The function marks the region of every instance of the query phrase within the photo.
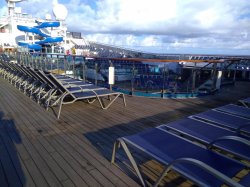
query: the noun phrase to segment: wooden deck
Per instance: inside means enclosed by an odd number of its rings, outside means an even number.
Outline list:
[[[127,171],[122,171],[116,166],[110,164],[112,150],[114,141],[119,137],[136,133],[144,129],[165,123],[218,106],[230,103],[234,103],[239,99],[250,96],[250,83],[244,82],[238,83],[234,86],[225,87],[221,92],[213,96],[191,99],[153,99],[127,96],[127,107],[123,107],[121,99],[116,102],[107,110],[100,109],[98,103],[90,104],[82,102],[77,102],[73,104],[63,106],[60,120],[57,120],[54,111],[51,109],[47,111],[18,90],[6,81],[0,78],[0,186],[85,186],[139,186],[138,180],[130,170],[130,167],[124,163],[119,164]],[[154,161],[148,161],[140,165],[146,175],[153,179],[157,171],[161,169]],[[165,181],[167,186],[190,186],[191,184],[173,172]]]

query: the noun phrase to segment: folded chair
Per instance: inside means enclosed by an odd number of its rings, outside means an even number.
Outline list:
[[[36,85],[34,84],[38,84],[38,81],[34,75],[33,77],[33,75],[29,69],[29,68],[24,66],[20,66],[19,69],[19,71],[23,72],[23,76],[20,79],[19,86],[19,90],[23,89],[24,93],[25,93],[33,87]]]
[[[208,149],[206,149],[178,136],[159,128],[152,128],[134,135],[118,138],[114,145],[111,163],[114,164],[116,156],[117,149],[121,146],[125,152],[138,176],[143,187],[146,186],[146,182],[139,169],[134,156],[133,157],[134,152],[146,155],[162,164],[165,168],[153,186],[157,186],[170,170],[174,170],[181,175],[199,186],[211,186],[215,187],[224,184],[237,187],[242,186],[247,186],[250,179],[250,175],[249,173],[238,183],[231,179],[233,177],[239,172],[247,167],[243,164],[230,158],[224,156]]]
[[[32,70],[37,76],[39,80],[40,80],[42,84],[34,90],[33,94],[36,99],[38,103],[43,101],[44,105],[46,106],[49,99],[53,97],[53,95],[58,94],[58,93],[59,91],[56,86],[45,74],[42,70],[41,70],[36,69]],[[59,94],[63,94],[61,93],[59,93]]]
[[[160,128],[174,132],[191,140],[194,140],[203,144],[208,148],[212,148],[213,147],[218,148],[234,155],[241,159],[245,160],[250,161],[250,137],[238,134],[235,132],[228,130],[224,128],[213,125],[206,122],[188,118],[183,119],[179,120],[166,124],[159,126]]]
[[[248,119],[226,113],[220,111],[214,110],[208,110],[208,111],[197,114],[190,116],[191,118],[205,120],[203,121],[207,121],[216,125],[219,126],[233,130],[239,133],[243,133],[249,135],[250,137],[250,119]]]
[[[250,108],[250,97],[248,97],[248,98],[240,100],[239,101],[242,105],[248,108]]]
[[[250,119],[250,108],[247,108],[245,107],[232,104],[229,104],[227,105],[213,109],[214,110],[220,111],[228,113],[239,116]]]
[[[14,80],[14,82],[24,75],[23,72],[22,72],[17,68],[18,66],[17,64],[13,64],[8,62],[5,62],[6,70],[5,75],[4,73],[4,78],[10,82],[13,83]]]
[[[61,93],[56,100],[52,102],[49,100],[48,104],[50,104],[47,106],[54,106],[58,104],[59,102],[59,109],[57,117],[59,119],[61,111],[62,105],[65,104],[70,104],[75,102],[76,101],[81,100],[85,100],[89,102],[87,103],[93,103],[97,99],[102,109],[108,109],[118,97],[122,97],[123,99],[124,106],[126,106],[125,97],[123,93],[119,92],[112,91],[108,89],[102,88],[96,89],[88,89],[87,87],[83,86],[84,87],[78,86],[79,90],[75,90],[73,91],[68,87],[63,85],[52,73],[47,73],[47,77],[50,79],[60,92]],[[106,106],[104,103],[103,98],[105,98],[106,96],[110,100],[108,104]],[[115,96],[114,97],[111,101],[111,96]],[[64,99],[66,98],[66,97],[71,99],[69,100]]]
[[[33,94],[37,93],[36,90],[38,91],[38,90],[42,88],[40,87],[43,87],[45,83],[44,81],[32,67],[26,67],[26,69],[30,74],[33,78],[34,82],[33,80],[32,84],[28,85],[30,86],[28,88],[27,86],[28,92],[30,94],[30,98]]]

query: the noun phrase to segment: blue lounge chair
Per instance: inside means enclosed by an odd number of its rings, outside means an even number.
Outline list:
[[[250,108],[248,108],[232,104],[229,104],[227,105],[213,109],[214,110],[216,110],[228,113],[239,116],[250,119]]]
[[[48,73],[47,75],[48,77],[55,86],[56,84],[57,89],[60,94],[55,101],[51,102],[48,99],[48,103],[50,107],[57,105],[59,102],[59,109],[57,117],[59,119],[63,103],[64,104],[70,104],[75,102],[76,101],[81,100],[85,100],[89,103],[92,103],[97,100],[99,103],[102,109],[108,109],[114,102],[118,97],[122,97],[124,105],[125,107],[126,105],[124,93],[112,91],[108,89],[99,87],[101,88],[95,89],[93,88],[89,89],[85,86],[81,87],[80,85],[77,90],[70,90],[70,87],[64,86],[52,73]],[[109,99],[109,103],[105,105],[103,100],[105,97]],[[64,100],[67,96],[70,100]],[[114,97],[111,101],[112,96],[114,96]]]
[[[228,152],[240,158],[245,160],[250,161],[250,137],[238,134],[235,132],[204,122],[188,118],[183,119],[179,120],[166,124],[160,126],[158,127],[166,130],[170,130],[184,136],[188,138],[199,142],[205,145],[209,148],[215,147]]]
[[[139,178],[142,185],[146,186],[145,180],[142,175],[130,150],[131,149],[140,152],[149,156],[160,163],[165,166],[163,171],[153,186],[157,186],[170,170],[173,170],[200,186],[221,186],[222,184],[226,184],[230,186],[247,186],[247,183],[250,179],[250,174],[248,174],[238,183],[230,179],[235,176],[237,173],[246,168],[246,166],[239,162],[230,158],[225,157],[222,155],[194,144],[189,141],[163,130],[159,128],[152,128],[134,135],[118,138],[114,145],[111,163],[115,163],[116,153],[117,149],[121,146],[128,157]]]
[[[250,108],[250,97],[248,97],[248,98],[240,100],[239,101],[242,105],[248,108]]]
[[[56,79],[62,83],[60,84],[64,84],[62,85],[71,87],[76,86],[89,86],[94,85],[90,82],[84,82],[81,80],[69,77],[65,75],[61,75],[53,74]]]
[[[250,119],[248,119],[236,116],[230,114],[215,110],[208,110],[208,111],[190,116],[192,118],[201,119],[212,123],[216,125],[231,129],[240,133],[244,133],[250,135]]]

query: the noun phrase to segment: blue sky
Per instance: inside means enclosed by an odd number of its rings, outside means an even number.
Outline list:
[[[68,16],[66,21],[68,26],[68,30],[81,32],[88,40],[120,46],[144,51],[166,53],[198,53],[221,54],[250,54],[250,5],[249,0],[151,0],[58,0],[28,0],[16,5],[22,7],[23,12],[29,13],[39,17],[44,17],[48,13],[52,13],[53,4],[59,3],[64,4],[68,11]],[[0,0],[0,14],[4,13],[6,4],[5,0]]]

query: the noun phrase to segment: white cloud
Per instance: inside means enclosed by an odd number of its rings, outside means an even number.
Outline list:
[[[69,12],[67,22],[69,29],[79,31],[86,35],[88,39],[105,43],[124,46],[150,46],[173,49],[187,48],[194,50],[200,48],[211,50],[232,49],[241,49],[250,50],[250,34],[250,9],[249,0],[192,0],[111,0],[98,0],[94,1],[88,0],[70,0],[65,4]],[[62,0],[46,0],[42,1],[36,0],[30,0],[19,4],[26,10],[29,11],[39,17],[52,12],[52,4],[57,2],[60,3],[67,2]]]
[[[125,40],[121,37],[131,37],[133,34],[141,44],[134,42],[129,42],[129,44],[144,45],[142,46],[155,45],[151,40],[155,37],[154,42],[157,42],[157,45],[169,46],[169,42],[160,44],[161,37],[171,36],[173,39],[170,47],[180,48],[181,47],[198,47],[200,46],[210,48],[225,48],[237,46],[240,39],[242,43],[250,41],[248,33],[250,28],[249,20],[250,21],[248,1],[244,0],[235,1],[231,0],[224,1],[210,0],[205,1],[201,0],[151,0],[146,1],[140,0],[104,0],[102,1],[97,1],[97,9],[87,9],[83,6],[82,13],[80,11],[72,12],[68,24],[71,25],[73,17],[84,32],[89,33],[105,33],[114,34],[109,36],[109,43],[115,41],[110,38],[116,38],[120,37],[115,44],[120,44],[119,40]],[[145,37],[143,41],[141,35]],[[249,14],[243,18],[242,16]],[[231,46],[227,46],[229,42]],[[244,35],[244,40],[241,39]],[[227,41],[232,39],[232,42]],[[120,34],[115,36],[115,34]]]

